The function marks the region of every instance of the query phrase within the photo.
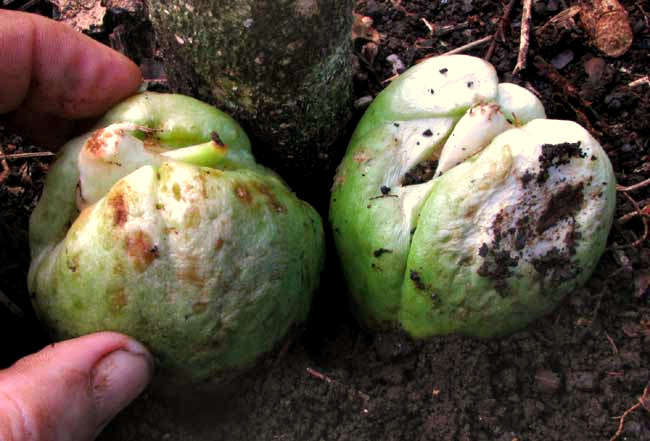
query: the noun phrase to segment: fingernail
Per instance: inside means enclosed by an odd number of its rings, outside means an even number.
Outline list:
[[[107,355],[97,363],[93,370],[92,383],[92,392],[96,403],[98,423],[98,427],[102,427],[142,392],[150,381],[153,373],[153,360],[146,348],[134,341],[130,341],[123,349],[117,350]]]

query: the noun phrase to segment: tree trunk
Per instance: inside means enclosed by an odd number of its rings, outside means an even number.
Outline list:
[[[295,187],[308,177],[312,181],[325,178],[329,187],[332,170],[339,158],[332,155],[333,143],[343,133],[352,113],[351,25],[353,17],[351,0],[148,0],[150,17],[164,55],[164,61],[172,89],[209,101],[228,112],[243,125],[253,140],[254,151],[259,160],[277,171]]]

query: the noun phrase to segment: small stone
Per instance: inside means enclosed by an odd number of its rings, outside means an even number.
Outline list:
[[[557,54],[551,61],[551,65],[552,63],[557,69],[561,69],[567,66],[574,58],[574,54],[572,50],[568,49]]]
[[[405,64],[404,63],[399,56],[395,54],[392,54],[385,58],[392,66],[393,74],[401,74],[406,68]]]
[[[538,390],[545,393],[552,394],[558,390],[560,386],[561,380],[558,374],[550,370],[544,369],[539,369],[535,375],[535,384]]]
[[[367,95],[357,99],[354,103],[355,110],[356,109],[362,110],[368,107],[373,100],[373,96]]]

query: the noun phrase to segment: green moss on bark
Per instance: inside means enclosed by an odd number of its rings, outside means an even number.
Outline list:
[[[332,170],[331,148],[336,138],[340,135],[351,115],[352,81],[350,28],[352,20],[352,1],[346,0],[149,0],[149,13],[166,60],[166,68],[173,88],[209,101],[229,112],[248,130],[254,141],[256,155],[265,163],[286,176],[290,182]]]

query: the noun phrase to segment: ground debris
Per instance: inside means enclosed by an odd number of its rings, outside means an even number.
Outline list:
[[[629,21],[626,9],[616,0],[582,0],[580,12],[580,17],[581,25],[590,37],[593,45],[607,55],[613,57],[619,57],[625,54],[632,45],[634,37]]]
[[[106,7],[102,4],[101,0],[49,0],[55,8],[55,18],[71,26],[77,30],[91,35],[103,33],[105,29],[103,24],[106,11]]]

